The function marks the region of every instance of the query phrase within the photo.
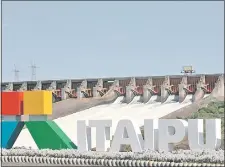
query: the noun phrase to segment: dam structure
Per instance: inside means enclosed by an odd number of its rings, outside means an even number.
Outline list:
[[[160,118],[189,105],[196,103],[209,96],[218,97],[224,96],[224,74],[200,74],[198,75],[160,76],[145,77],[115,78],[89,79],[79,80],[61,80],[35,81],[7,83],[2,83],[2,91],[48,90],[52,91],[53,103],[53,114],[48,118],[53,120],[66,134],[74,143],[77,143],[77,131],[76,133],[77,120],[98,120],[109,119],[113,121],[111,132],[113,135],[118,121],[122,119],[129,119],[134,121],[140,127],[142,127],[144,123],[144,119],[151,119]],[[25,127],[20,134],[13,147],[20,146],[31,147],[37,150],[37,146],[26,128]],[[96,144],[95,128],[92,131],[92,147],[94,148]]]

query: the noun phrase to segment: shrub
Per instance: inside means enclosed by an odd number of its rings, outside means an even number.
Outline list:
[[[224,135],[224,102],[212,102],[207,105],[207,106],[200,109],[196,112],[194,112],[191,116],[187,118],[181,117],[177,117],[177,119],[198,119],[211,119],[220,118],[221,120],[221,126],[222,136],[221,149],[225,150],[224,149],[224,142],[225,144]],[[175,147],[178,149],[187,149],[189,148],[187,144],[182,143],[182,144]],[[122,151],[126,152],[130,152],[131,150],[131,149],[130,145],[124,145]],[[145,130],[141,129],[142,135],[144,138],[144,131]]]

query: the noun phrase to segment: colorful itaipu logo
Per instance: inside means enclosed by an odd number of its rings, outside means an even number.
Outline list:
[[[5,148],[8,149],[12,148],[15,142],[23,128],[27,128],[31,135],[34,141],[39,149],[77,149],[77,147],[69,138],[58,126],[54,121],[50,120],[37,121],[33,120],[25,121],[21,121],[20,119],[22,115],[26,116],[46,116],[52,114],[52,91],[26,91],[24,92],[2,92],[2,113],[3,119],[1,122],[1,148]],[[10,117],[12,119],[6,119]]]

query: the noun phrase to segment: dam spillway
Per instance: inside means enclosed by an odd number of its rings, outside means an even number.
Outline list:
[[[53,104],[53,114],[51,119],[63,130],[75,144],[77,141],[77,137],[76,128],[77,120],[93,120],[110,119],[114,122],[111,130],[113,135],[118,120],[123,119],[132,119],[140,128],[144,124],[143,119],[149,119],[160,118],[175,111],[198,101],[210,95],[217,96],[224,92],[224,82],[223,75],[210,76],[206,77],[206,75],[197,76],[184,76],[181,78],[166,77],[157,80],[153,78],[146,78],[141,87],[140,80],[134,77],[126,80],[112,80],[115,82],[108,82],[108,87],[103,84],[104,80],[100,80],[92,87],[88,86],[88,80],[86,80],[76,88],[75,94],[78,95],[73,97],[69,96],[65,99]],[[14,146],[22,146],[34,148],[38,148],[37,147],[27,129],[23,129],[15,143]],[[95,131],[93,128],[92,138],[95,139]],[[68,87],[64,87],[59,90],[62,92]],[[95,147],[95,140],[92,140],[92,146]],[[52,84],[51,90],[54,91],[54,85]],[[67,88],[68,95],[71,95]]]
[[[141,100],[145,103],[149,101],[152,96],[156,95],[160,98],[156,99],[162,103],[166,101],[169,95],[179,95],[179,102],[182,102],[188,94],[195,94],[192,100],[197,101],[203,98],[204,94],[210,94],[215,87],[215,85],[219,78],[222,74],[199,74],[197,75],[181,75],[161,76],[139,77],[108,78],[94,79],[78,79],[56,80],[33,81],[15,82],[5,82],[1,83],[1,89],[4,91],[14,91],[37,90],[51,90],[53,93],[53,101],[56,102],[67,99],[74,98],[79,99],[83,98],[87,98],[100,97],[105,95],[109,91],[112,86],[117,87],[113,90],[115,90],[119,96],[126,96],[124,102],[129,103],[132,101],[135,96],[142,96]]]
[[[174,96],[170,96],[166,102],[162,104],[161,102],[151,101],[147,104],[142,103],[138,102],[141,96],[136,96],[130,104],[122,103],[124,97],[118,97],[113,103],[109,104],[101,105],[97,106],[72,114],[59,118],[55,119],[54,121],[66,134],[74,143],[77,143],[77,120],[105,120],[109,119],[113,121],[112,122],[111,134],[114,134],[116,126],[119,120],[124,119],[129,119],[136,123],[141,128],[144,124],[144,119],[152,119],[159,118],[179,109],[191,104],[192,102],[192,95],[188,95],[183,103],[179,103],[178,101],[174,101]],[[27,129],[24,129],[20,134],[13,147],[20,147],[24,146],[28,148],[29,147],[34,149],[38,149],[36,145]],[[92,147],[94,148],[96,145],[95,137],[96,139],[96,131],[94,127],[92,130]],[[205,95],[206,98],[209,95]],[[156,97],[152,97],[156,99]]]

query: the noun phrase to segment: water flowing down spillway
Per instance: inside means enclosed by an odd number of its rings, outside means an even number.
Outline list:
[[[77,120],[98,120],[109,119],[113,121],[113,125],[111,129],[111,134],[114,134],[116,126],[119,120],[124,119],[128,119],[133,120],[140,128],[144,123],[144,119],[149,119],[160,118],[177,110],[191,104],[192,95],[188,95],[185,100],[181,103],[177,102],[177,96],[172,95],[168,97],[166,102],[162,104],[161,102],[156,102],[157,96],[153,96],[148,103],[144,104],[139,102],[141,97],[137,96],[128,104],[122,103],[123,97],[118,97],[113,103],[105,105],[101,105],[79,112],[63,117],[54,120],[58,125],[68,136],[74,143],[77,143]],[[37,149],[37,147],[27,129],[23,129],[15,143],[14,146],[23,146],[32,148]],[[92,145],[94,148],[96,144],[95,137],[95,130],[93,127],[92,134]]]

